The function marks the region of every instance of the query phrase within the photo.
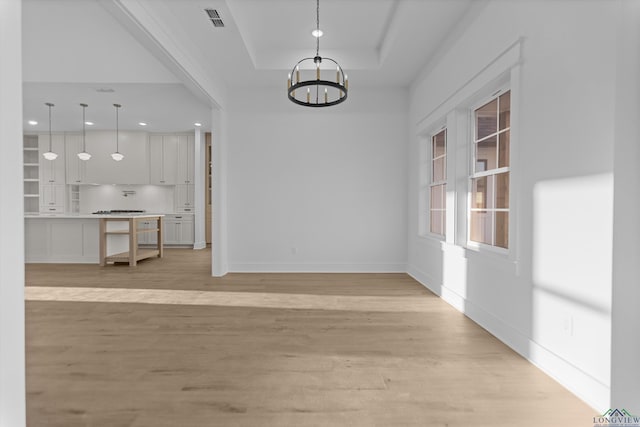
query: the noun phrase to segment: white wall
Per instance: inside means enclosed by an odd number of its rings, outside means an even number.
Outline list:
[[[404,271],[406,260],[406,185],[407,99],[404,90],[388,90],[379,92],[351,87],[348,101],[338,106],[325,109],[296,106],[287,99],[285,90],[234,91],[234,99],[228,111],[228,207],[229,271]]]
[[[0,93],[0,164],[0,360],[0,426],[20,427],[25,425],[25,366],[24,261],[22,154],[22,124],[21,27],[21,0],[0,0]]]
[[[226,111],[218,109],[212,109],[212,125],[211,129],[212,137],[212,188],[211,193],[212,207],[211,211],[212,245],[212,276],[216,277],[223,276],[229,272],[228,227],[228,138],[228,123]]]
[[[599,411],[608,410],[610,401],[613,192],[613,141],[615,129],[616,28],[619,24],[619,2],[583,1],[490,1],[463,34],[453,40],[436,64],[431,64],[425,78],[413,85],[411,93],[410,127],[409,224],[409,272],[425,284],[551,375]],[[515,43],[522,58],[514,68],[502,70],[512,75],[515,95],[511,185],[511,233],[514,239],[508,256],[469,250],[460,246],[466,239],[464,234],[459,235],[447,246],[432,238],[418,237],[418,134],[430,125],[422,120],[436,110],[427,120],[435,123],[449,113],[441,107],[492,72],[507,48]],[[467,148],[465,135],[459,135],[455,141],[449,141],[450,153],[458,156],[456,182],[450,184],[448,191],[467,187]],[[465,211],[457,212],[457,233],[464,233]],[[458,201],[467,198],[463,190]]]

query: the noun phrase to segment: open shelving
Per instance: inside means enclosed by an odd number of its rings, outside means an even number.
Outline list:
[[[40,176],[39,165],[39,160],[38,135],[24,135],[23,140],[23,177],[24,187],[23,191],[24,197],[24,213],[30,214],[39,212],[39,205],[40,189],[39,180]]]

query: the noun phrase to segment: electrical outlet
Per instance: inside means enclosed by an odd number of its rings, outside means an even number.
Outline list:
[[[573,316],[568,314],[567,313],[564,317],[563,322],[563,329],[564,333],[568,336],[573,336]]]

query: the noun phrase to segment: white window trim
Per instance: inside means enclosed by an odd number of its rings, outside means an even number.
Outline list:
[[[444,235],[431,232],[431,205],[430,196],[431,186],[439,184],[432,182],[432,176],[433,160],[431,156],[432,144],[432,137],[444,130],[448,130],[446,120],[442,118],[427,128],[428,130],[419,135],[420,148],[419,153],[420,158],[419,167],[420,184],[418,190],[418,223],[418,237],[425,239],[435,240],[445,242],[447,235],[446,227]],[[445,184],[445,194],[448,189],[449,153],[448,142],[445,138],[445,158],[446,168],[445,181],[439,182]],[[446,195],[445,197],[445,214],[448,215],[449,208],[446,203]],[[449,136],[445,134],[446,139]]]
[[[513,130],[518,128],[518,104],[519,66],[514,66],[506,79],[501,79],[503,83],[495,85],[485,92],[484,96],[475,98],[473,102],[468,104],[467,115],[468,130],[467,135],[469,155],[469,162],[467,172],[467,205],[465,209],[466,220],[465,241],[464,246],[468,249],[477,252],[485,252],[503,257],[515,262],[518,258],[517,239],[516,194],[514,190],[517,173],[513,174],[514,168],[517,172],[516,152],[518,152],[517,145],[517,138]],[[492,211],[509,211],[508,249],[471,240],[471,209],[472,179],[484,176],[493,175],[509,171],[509,209],[492,209]],[[509,129],[509,167],[499,168],[484,172],[473,173],[475,162],[475,130],[474,111],[507,91],[511,91],[511,113]]]
[[[429,182],[428,187],[429,191],[428,204],[428,233],[440,240],[446,240],[447,231],[445,226],[444,233],[442,234],[431,232],[431,214],[432,210],[431,203],[431,191],[434,186],[444,185],[444,208],[442,211],[445,217],[445,225],[448,220],[446,218],[448,209],[447,208],[447,204],[448,178],[447,180],[449,154],[448,147],[448,137],[446,124],[435,131],[431,133],[429,140],[429,158],[428,162],[430,166],[429,171]],[[433,153],[433,138],[444,131],[445,141],[445,151],[443,155],[436,157],[432,157]],[[441,158],[445,158],[445,171],[444,180],[438,181],[433,181],[433,167],[434,161]]]
[[[520,37],[507,46],[458,88],[446,99],[434,106],[424,115],[415,121],[416,135],[422,147],[429,134],[444,122],[447,128],[447,142],[448,164],[447,179],[448,184],[447,207],[447,222],[446,243],[498,260],[508,259],[514,266],[516,275],[520,275],[519,256],[522,250],[518,237],[520,233],[518,189],[519,185],[519,117],[522,53],[523,38]],[[469,143],[473,134],[470,124],[470,107],[481,97],[486,97],[507,84],[511,90],[510,179],[509,193],[510,207],[508,249],[468,241],[470,195],[469,188]],[[427,235],[419,224],[418,235],[430,243],[442,239],[440,235]],[[420,192],[424,184],[420,167]],[[424,156],[420,158],[420,166],[424,160]],[[420,211],[418,217],[422,218]]]
[[[512,83],[510,78],[509,81],[492,88],[489,94],[477,99],[469,106],[467,115],[468,123],[468,135],[467,142],[469,153],[469,163],[467,172],[467,193],[466,220],[466,241],[464,245],[467,249],[473,250],[479,252],[488,252],[511,258],[512,248],[512,231],[514,227],[512,225],[512,197],[513,193],[512,176],[513,139],[511,130],[514,126],[513,118],[511,115],[509,128],[510,138],[510,149],[509,166],[481,172],[474,173],[476,159],[475,144],[489,138],[489,136],[476,141],[475,136],[475,121],[474,112],[479,108],[497,98],[506,92],[511,90],[511,97],[513,97]],[[494,245],[478,242],[471,240],[471,211],[483,209],[472,209],[472,179],[487,176],[491,176],[509,171],[509,209],[504,209],[494,208],[490,211],[499,212],[497,211],[509,212],[508,248],[504,248]],[[511,108],[510,113],[513,113],[513,99],[511,99]]]

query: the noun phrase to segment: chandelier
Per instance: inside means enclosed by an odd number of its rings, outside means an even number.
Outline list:
[[[297,62],[288,76],[288,99],[299,105],[311,107],[326,107],[339,104],[347,100],[348,88],[348,78],[335,60],[326,57],[322,58],[319,54],[319,40],[322,35],[319,24],[319,0],[317,0],[316,17],[316,30],[312,33],[316,38],[316,57],[307,57]],[[332,63],[331,69],[320,69],[323,61]],[[333,78],[333,65],[335,65],[335,81],[326,79],[329,74]],[[311,77],[301,81],[301,77],[305,78]],[[315,70],[315,76],[311,73]]]

